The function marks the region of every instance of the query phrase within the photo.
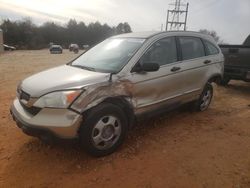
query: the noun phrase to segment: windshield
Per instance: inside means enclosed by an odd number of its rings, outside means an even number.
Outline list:
[[[72,62],[72,66],[74,66],[90,70],[99,72],[116,73],[120,71],[127,63],[130,59],[142,45],[142,44],[145,40],[146,39],[132,38],[110,38],[112,39],[107,39],[89,50],[74,61]]]

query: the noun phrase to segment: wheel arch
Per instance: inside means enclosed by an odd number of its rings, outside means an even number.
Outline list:
[[[110,103],[117,106],[123,110],[128,120],[129,124],[129,128],[132,128],[135,122],[135,115],[134,111],[133,106],[130,101],[130,98],[125,96],[117,96],[113,97],[108,97],[104,99],[94,106],[87,110],[82,112],[83,117],[84,116],[87,116],[90,112],[92,109],[101,104],[107,102],[105,103]]]
[[[214,83],[219,84],[222,79],[222,75],[218,74],[215,74],[213,75],[209,78],[207,82],[210,83]]]

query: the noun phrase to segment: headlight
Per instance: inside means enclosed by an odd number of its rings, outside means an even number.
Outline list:
[[[72,91],[63,91],[50,93],[43,96],[37,100],[34,104],[34,106],[41,108],[47,107],[56,108],[66,108],[79,96],[82,91],[83,90],[76,90]]]

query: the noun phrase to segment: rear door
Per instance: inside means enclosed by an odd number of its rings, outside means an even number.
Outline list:
[[[207,80],[207,76],[209,69],[209,67],[213,62],[212,58],[206,57],[205,48],[205,47],[201,39],[197,37],[187,36],[179,36],[178,38],[181,56],[182,57],[181,70],[183,73],[179,76],[181,76],[181,80],[183,80],[182,85],[183,91],[183,95],[188,95],[192,96],[195,95],[199,95],[203,88],[204,84]]]

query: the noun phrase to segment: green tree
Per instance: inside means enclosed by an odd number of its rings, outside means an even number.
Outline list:
[[[70,43],[76,43],[81,46],[86,44],[93,45],[115,34],[126,33],[131,32],[131,28],[127,22],[121,23],[116,27],[111,27],[107,24],[101,24],[100,22],[90,23],[87,25],[83,22],[78,22],[74,19],[71,19],[63,26],[53,22],[47,22],[39,26],[33,24],[29,17],[20,21],[16,21],[4,20],[1,22],[0,27],[3,31],[5,43],[11,45],[18,47],[20,49],[39,49],[48,47],[51,42],[55,44],[59,44],[64,47],[68,47]]]
[[[120,34],[133,32],[132,31],[132,30],[130,26],[127,22],[123,23],[119,23],[116,28],[116,34]]]

